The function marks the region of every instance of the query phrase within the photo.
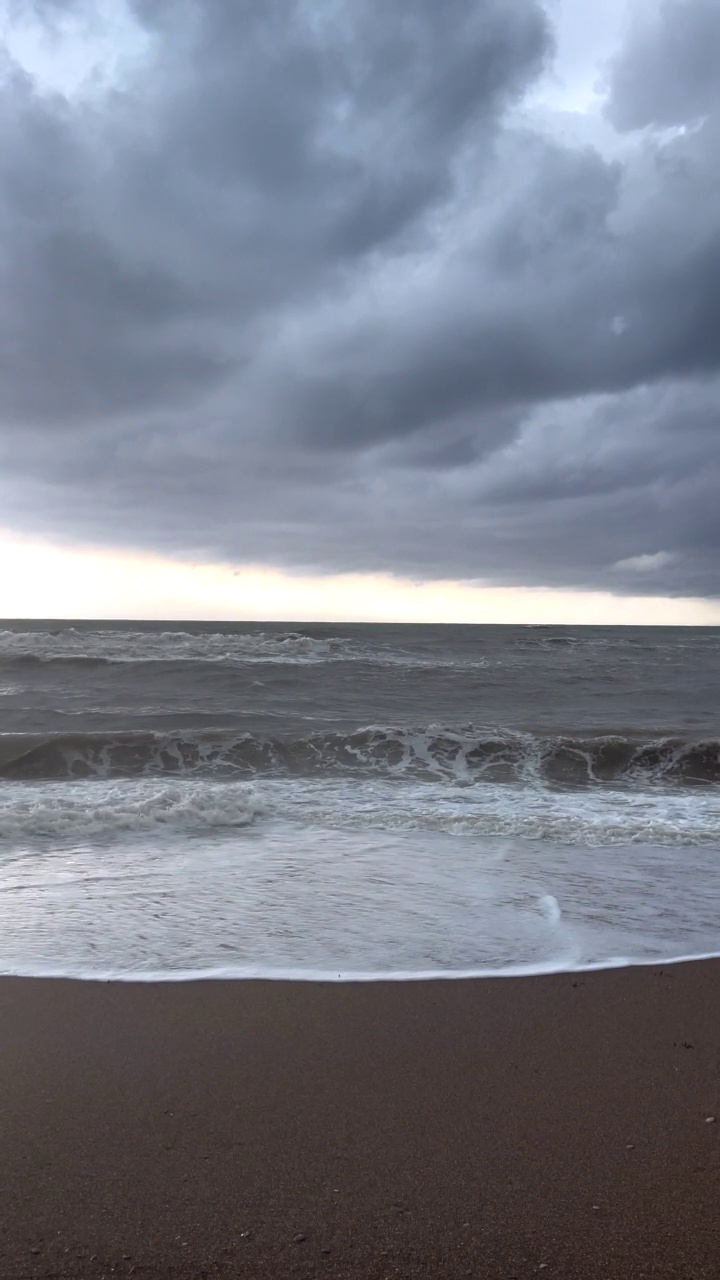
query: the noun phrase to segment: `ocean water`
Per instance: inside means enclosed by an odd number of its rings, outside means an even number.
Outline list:
[[[0,972],[131,978],[250,975],[344,978],[545,971],[720,953],[720,629],[19,622],[0,624]]]

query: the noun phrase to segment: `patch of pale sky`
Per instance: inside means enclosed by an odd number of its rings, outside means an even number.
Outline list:
[[[9,14],[0,15],[0,40],[11,58],[33,77],[44,90],[72,97],[113,87],[122,79],[125,69],[143,56],[148,46],[148,37],[133,18],[124,0],[97,0],[91,9],[66,13],[52,24],[28,17],[22,22]]]
[[[500,623],[698,625],[720,624],[720,603],[707,600],[617,597],[606,593],[484,587],[453,581],[415,582],[386,575],[352,574],[310,578],[256,566],[200,565],[132,552],[106,552],[91,548],[64,547],[18,537],[9,531],[0,535],[0,597],[5,618],[185,619],[189,620],[431,622]]]
[[[589,3],[585,0],[544,0],[555,30],[556,54],[553,63],[532,91],[527,101],[529,105],[549,108],[556,111],[583,114],[596,108],[602,99],[604,68],[619,48],[630,17],[630,0],[605,0],[601,3]]]
[[[618,561],[614,567],[619,570],[640,573],[653,572],[676,562],[677,557],[674,553],[662,550],[654,553],[647,553],[631,557]]]

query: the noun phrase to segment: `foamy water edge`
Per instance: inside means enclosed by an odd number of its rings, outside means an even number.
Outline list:
[[[610,957],[605,960],[572,965],[565,962],[551,962],[547,964],[510,966],[496,969],[484,967],[452,970],[384,971],[347,971],[283,968],[277,969],[249,966],[187,970],[128,971],[124,970],[90,971],[70,968],[16,967],[5,969],[0,966],[0,979],[11,978],[133,984],[157,984],[227,981],[251,981],[338,984],[359,984],[452,981],[530,977],[608,971],[629,968],[664,967],[720,959],[720,951],[667,957]]]

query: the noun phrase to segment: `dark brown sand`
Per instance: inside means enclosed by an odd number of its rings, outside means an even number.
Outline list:
[[[540,978],[369,985],[238,983],[144,986],[5,979],[0,981],[0,1274],[4,1277],[376,1277],[599,1278],[671,1277],[678,1280],[720,1276],[720,963]]]

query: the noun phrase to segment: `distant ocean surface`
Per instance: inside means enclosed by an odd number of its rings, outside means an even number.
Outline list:
[[[356,977],[539,971],[720,953],[720,629],[262,624],[0,623],[0,971],[128,978],[251,975]]]

